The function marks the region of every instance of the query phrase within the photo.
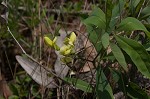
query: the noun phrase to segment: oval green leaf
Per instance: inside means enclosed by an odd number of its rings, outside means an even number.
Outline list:
[[[106,33],[104,35],[103,33],[101,40],[104,47],[105,48],[107,48],[109,44],[109,35],[110,34]]]
[[[106,25],[105,23],[100,17],[96,16],[91,16],[89,17],[83,21],[85,25],[92,25],[99,26],[97,28],[105,29]]]
[[[96,7],[95,7],[93,11],[91,13],[88,18],[83,21],[84,24],[87,25],[95,25],[97,27],[98,25],[98,28],[105,29],[106,25],[105,14],[100,8]]]
[[[147,35],[149,37],[150,37],[150,33],[146,28],[140,21],[135,18],[131,17],[127,17],[126,19],[122,20],[118,27],[118,30],[125,31],[129,31],[140,30],[144,31]]]
[[[150,15],[150,6],[148,6],[144,8],[141,12],[141,19],[148,18]]]
[[[150,78],[150,63],[149,59],[150,59],[149,55],[143,46],[137,42],[131,39],[122,37],[123,36],[117,36],[115,37],[117,41],[120,46],[130,57],[133,62],[141,73],[149,78]]]
[[[111,43],[110,45],[112,52],[114,55],[116,59],[123,68],[123,69],[127,71],[127,66],[124,55],[123,54],[120,48],[115,44]]]

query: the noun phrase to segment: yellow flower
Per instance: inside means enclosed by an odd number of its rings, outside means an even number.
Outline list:
[[[73,32],[71,33],[69,38],[65,38],[64,42],[66,45],[69,44],[73,46],[74,46],[74,42],[76,41],[76,34]]]
[[[60,49],[57,45],[56,43],[57,37],[54,38],[53,41],[48,37],[45,36],[44,39],[47,44],[51,47],[57,50],[58,51]]]
[[[66,55],[70,55],[72,53],[72,49],[71,45],[65,45],[61,47],[60,50],[60,54],[66,56]]]
[[[76,35],[73,31],[70,36],[70,42],[74,43],[76,39]]]

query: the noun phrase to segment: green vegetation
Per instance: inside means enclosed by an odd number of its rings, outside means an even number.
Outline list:
[[[150,51],[150,0],[84,0],[63,0],[59,1],[55,0],[19,0],[21,1],[12,0],[6,1],[1,1],[0,10],[0,42],[1,48],[0,57],[0,87],[3,86],[0,92],[0,96],[11,99],[35,98],[38,99],[60,98],[65,99],[113,99],[114,97],[117,99],[150,99]],[[1,81],[7,81],[6,85],[1,84]],[[10,90],[5,91],[7,85]],[[6,17],[9,12],[8,18]],[[10,92],[12,94],[6,94]]]

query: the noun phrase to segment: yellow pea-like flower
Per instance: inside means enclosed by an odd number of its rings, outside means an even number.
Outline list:
[[[71,53],[71,49],[69,49],[65,51],[64,54],[65,55],[69,55]]]
[[[48,37],[45,36],[44,39],[46,43],[46,44],[55,49],[58,51],[60,49],[57,45],[56,43],[57,37],[54,38],[53,41]]]
[[[53,45],[53,41],[47,37],[44,37],[44,41],[47,42],[45,43],[52,47]]]
[[[70,42],[74,43],[76,40],[76,35],[73,31],[70,36]]]
[[[57,38],[56,36],[53,40],[54,44],[56,42]]]
[[[73,47],[74,45],[75,40],[76,42],[76,34],[73,32],[71,33],[69,38],[67,37],[65,38],[64,43],[65,44],[67,45],[68,44],[72,45]]]
[[[65,45],[61,47],[60,50],[60,54],[65,56],[71,54],[72,48],[70,45]]]

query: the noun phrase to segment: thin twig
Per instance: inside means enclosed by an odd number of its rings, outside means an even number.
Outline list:
[[[8,26],[7,25],[7,30],[11,35],[15,41],[21,49],[24,54],[27,54],[20,44],[14,36],[10,30]]]

